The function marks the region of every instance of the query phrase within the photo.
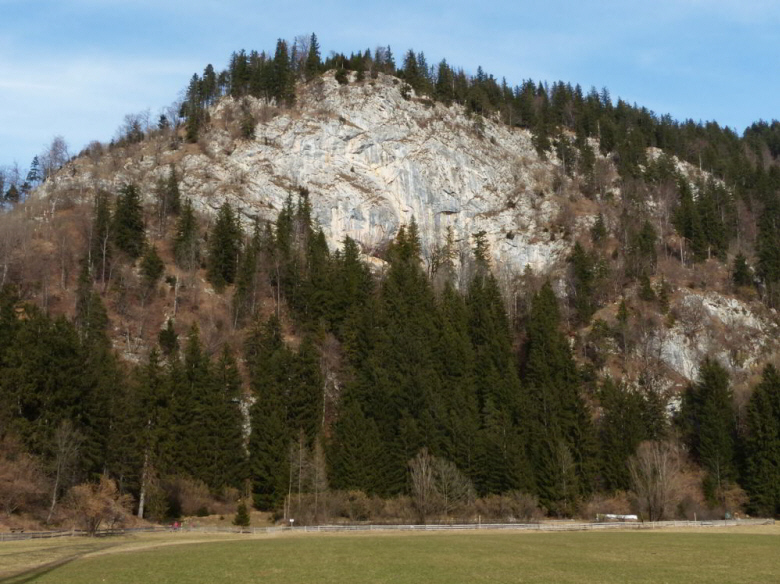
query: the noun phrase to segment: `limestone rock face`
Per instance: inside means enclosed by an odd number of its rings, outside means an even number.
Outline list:
[[[468,118],[461,108],[401,97],[399,80],[385,76],[361,85],[340,86],[330,74],[303,90],[296,108],[257,125],[254,141],[232,141],[226,130],[212,130],[206,140],[208,152],[188,155],[182,160],[183,192],[203,208],[215,208],[226,199],[237,205],[243,215],[273,219],[297,187],[308,188],[315,216],[332,246],[338,246],[346,235],[358,241],[368,256],[388,243],[403,224],[416,220],[426,255],[444,239],[448,226],[464,247],[472,245],[471,235],[484,230],[497,263],[519,273],[529,266],[536,272],[546,272],[571,245],[549,233],[560,208],[551,194],[553,163],[538,159],[529,132]],[[213,111],[214,126],[238,104],[226,99]],[[252,107],[261,118],[263,104],[252,102]]]

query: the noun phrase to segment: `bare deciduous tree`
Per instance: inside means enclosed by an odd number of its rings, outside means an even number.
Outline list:
[[[81,433],[75,429],[69,420],[64,420],[56,430],[54,440],[55,449],[52,473],[53,477],[51,496],[51,501],[46,523],[50,522],[57,503],[60,491],[68,486],[73,476],[73,472],[83,440]]]
[[[434,464],[436,459],[428,452],[427,448],[423,448],[414,459],[409,462],[412,484],[412,492],[416,508],[418,512],[421,523],[425,523],[427,516],[433,512],[438,504],[438,494],[436,490]]]
[[[75,486],[68,492],[67,503],[77,524],[91,535],[95,534],[102,524],[110,528],[120,525],[129,517],[133,497],[120,493],[115,482],[104,475],[98,483],[87,483]]]
[[[679,451],[674,443],[668,442],[647,441],[640,444],[635,455],[629,461],[629,467],[632,483],[632,489],[637,501],[640,512],[650,521],[662,520],[669,515],[679,495],[681,475],[681,464]]]
[[[44,180],[48,179],[51,175],[67,163],[70,157],[68,145],[63,136],[59,135],[53,138],[51,143],[48,147],[39,157],[42,168]]]
[[[0,442],[0,507],[7,516],[45,497],[46,489],[45,478],[36,459],[24,451],[20,443],[13,438],[7,437]]]
[[[475,496],[472,483],[453,463],[445,459],[433,456],[428,452],[427,448],[423,448],[414,459],[409,462],[412,484],[412,492],[415,505],[420,521],[424,523],[431,514],[443,512],[448,515],[459,506],[473,502]]]

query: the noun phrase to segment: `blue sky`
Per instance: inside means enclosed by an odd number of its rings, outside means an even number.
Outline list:
[[[57,135],[63,135],[75,153],[93,139],[109,141],[127,114],[150,109],[153,115],[174,101],[191,76],[209,63],[222,70],[231,52],[240,49],[273,50],[276,39],[317,32],[323,52],[355,50],[390,44],[397,58],[408,48],[424,51],[430,64],[443,58],[473,73],[479,65],[514,85],[527,78],[609,87],[611,94],[678,118],[712,119],[741,131],[754,120],[780,118],[780,2],[773,0],[687,0],[475,1],[398,0],[386,2],[221,0],[0,0],[0,166],[18,162],[23,168]]]

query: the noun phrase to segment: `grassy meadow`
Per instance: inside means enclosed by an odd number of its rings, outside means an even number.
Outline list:
[[[111,538],[12,542],[0,543],[0,583],[9,584],[144,583],[170,584],[275,583],[455,583],[495,582],[612,583],[638,582],[657,583],[731,583],[780,581],[780,526],[767,526],[690,530],[538,533],[506,532],[326,534],[294,534],[251,536],[188,534],[152,534]]]

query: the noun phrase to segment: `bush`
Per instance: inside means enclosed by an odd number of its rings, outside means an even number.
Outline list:
[[[47,494],[47,482],[37,459],[25,452],[20,443],[14,439],[7,437],[0,442],[0,509],[8,516],[15,512],[28,510],[41,501]]]
[[[99,483],[87,483],[75,486],[69,492],[66,499],[66,507],[70,510],[72,518],[79,527],[93,536],[102,524],[110,529],[122,525],[130,516],[132,496],[119,493],[115,482],[104,475],[101,478]]]
[[[500,495],[490,495],[476,501],[476,511],[484,519],[500,522],[532,522],[541,520],[545,515],[544,510],[540,507],[537,496],[515,491]]]
[[[612,495],[604,494],[594,494],[582,507],[580,513],[581,518],[587,520],[594,520],[601,514],[627,515],[633,513],[628,495],[624,492],[620,491]]]
[[[238,506],[237,512],[233,521],[234,525],[242,527],[248,527],[250,524],[250,516],[248,512],[246,504],[242,500]]]

